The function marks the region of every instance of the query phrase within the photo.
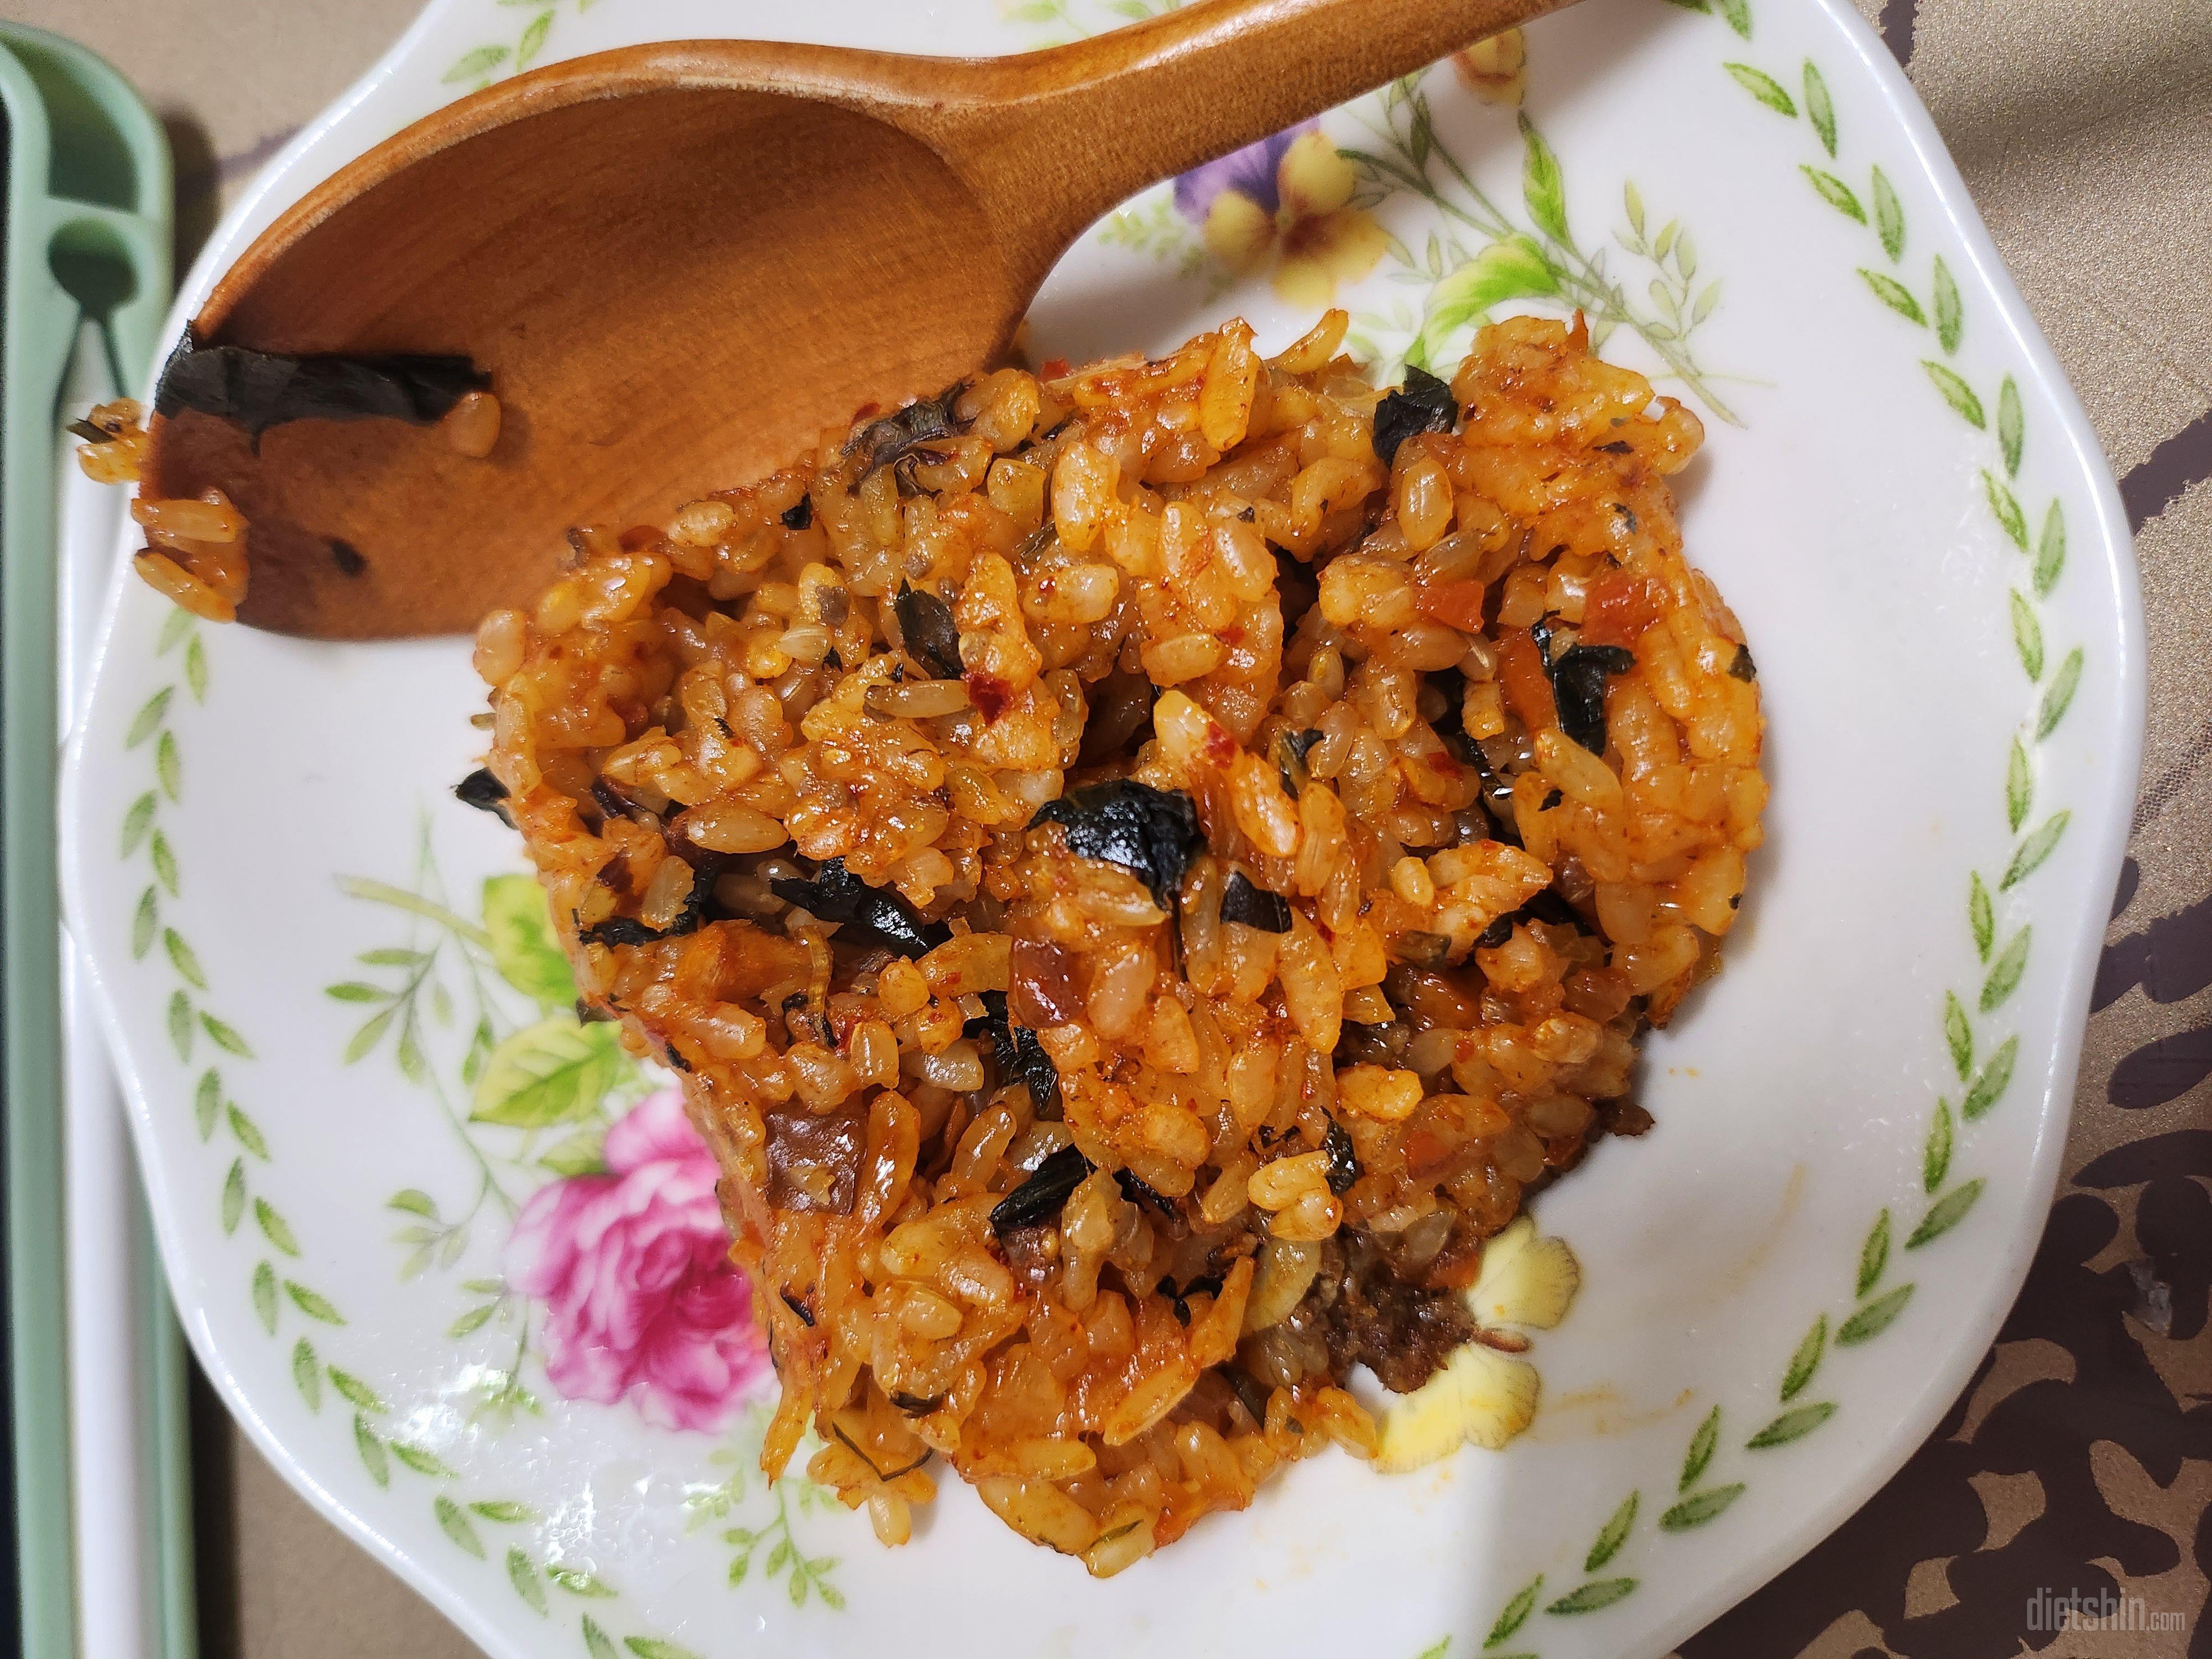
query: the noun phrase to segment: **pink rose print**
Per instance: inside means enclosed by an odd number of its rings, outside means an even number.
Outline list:
[[[536,1192],[519,1217],[507,1246],[504,1266],[511,1286],[546,1304],[542,1346],[549,1379],[561,1395],[609,1404],[627,1400],[649,1423],[676,1429],[717,1432],[771,1374],[763,1336],[752,1315],[750,1285],[727,1259],[727,1240],[715,1194],[716,1164],[686,1117],[678,1090],[653,1092],[610,1128],[604,1148],[609,1172],[558,1180]]]

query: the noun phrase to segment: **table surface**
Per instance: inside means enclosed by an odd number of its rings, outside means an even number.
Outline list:
[[[2212,1656],[2212,0],[1854,0],[1909,68],[2025,295],[2078,390],[2118,476],[2135,530],[2149,636],[2150,713],[2139,807],[2092,1014],[2062,1189],[2026,1291],[1966,1396],[1890,1486],[1809,1557],[1683,1647],[1680,1659],[1977,1659],[2017,1654]],[[9,15],[82,39],[130,75],[163,118],[177,155],[180,270],[230,194],[397,36],[421,0],[6,0]],[[441,1618],[304,1505],[243,1441],[203,1385],[194,1411],[207,1654],[252,1659],[466,1659],[477,1650]],[[2136,1597],[2137,1629],[2056,1635],[2028,1628],[2036,1595]]]

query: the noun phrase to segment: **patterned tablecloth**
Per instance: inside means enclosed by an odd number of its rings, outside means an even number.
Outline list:
[[[2111,457],[2136,534],[2149,633],[2150,720],[2133,837],[2097,982],[2065,1174],[2028,1285],[1968,1392],[1903,1472],[1823,1547],[1683,1647],[1681,1659],[1976,1659],[2020,1654],[2212,1656],[2212,0],[1855,0],[1909,70]],[[177,153],[184,253],[203,239],[223,199],[396,36],[420,0],[7,0],[9,14],[83,39],[131,75],[165,118]],[[204,1395],[197,1413],[207,1652],[255,1659],[459,1659],[475,1650],[434,1612],[300,1504]]]

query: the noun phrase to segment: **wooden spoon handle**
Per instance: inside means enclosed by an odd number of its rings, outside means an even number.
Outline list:
[[[1006,227],[1006,243],[1038,246],[1048,264],[1087,223],[1138,190],[1262,139],[1571,0],[1200,0],[1142,23],[1053,50],[975,66],[985,72],[984,98],[951,116],[967,169],[985,198],[1016,205],[1022,222]]]

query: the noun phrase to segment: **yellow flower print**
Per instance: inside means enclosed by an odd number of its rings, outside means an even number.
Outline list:
[[[1485,102],[1517,106],[1523,103],[1526,89],[1527,48],[1522,31],[1516,27],[1453,54],[1450,61],[1458,80]]]
[[[1353,169],[1315,123],[1261,142],[1177,179],[1177,208],[1200,225],[1206,246],[1230,270],[1243,276],[1274,264],[1271,285],[1284,300],[1300,307],[1322,308],[1332,302],[1339,283],[1358,281],[1374,269],[1386,248],[1385,234],[1365,210],[1350,204],[1357,179]]]

